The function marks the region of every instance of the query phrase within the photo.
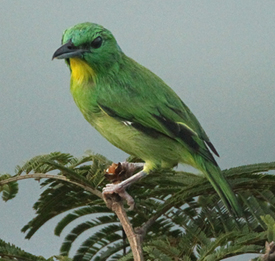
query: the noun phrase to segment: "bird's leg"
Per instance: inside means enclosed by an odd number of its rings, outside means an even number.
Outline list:
[[[132,184],[136,182],[148,174],[146,172],[142,170],[129,178],[117,184],[107,184],[106,187],[103,188],[103,197],[105,198],[109,195],[115,193],[117,193],[121,198],[126,200],[130,210],[132,210],[134,207],[134,201],[132,197],[127,193],[126,188]]]
[[[110,178],[109,179],[113,178],[114,183],[110,184],[107,184],[105,188],[103,188],[103,195],[105,202],[108,195],[115,193],[117,193],[121,198],[126,200],[131,210],[134,208],[134,201],[132,197],[126,192],[126,188],[132,184],[136,182],[148,174],[144,171],[143,170],[139,172],[134,175],[133,174],[136,170],[141,168],[145,165],[142,163],[130,163],[124,162],[122,163],[116,164],[112,164],[107,171],[107,172],[106,176]],[[126,175],[126,180],[121,181],[120,178],[125,178]]]
[[[145,163],[140,163],[126,162],[122,162],[120,163],[122,167],[122,169],[123,169],[131,176],[133,175],[136,170],[141,169],[144,167]]]
[[[117,164],[114,163],[106,170],[105,177],[108,179],[113,183],[118,183],[129,178],[130,177],[138,170],[140,169],[140,170],[144,167],[145,163],[140,163],[120,162]]]

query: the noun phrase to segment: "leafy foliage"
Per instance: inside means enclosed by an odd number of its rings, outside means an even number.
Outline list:
[[[31,260],[38,261],[45,261],[48,260],[44,258],[39,256],[35,256],[31,254],[26,252],[15,246],[13,244],[7,243],[2,240],[0,240],[0,260],[3,261],[9,261],[14,260],[14,261],[18,260],[23,261],[33,261]]]
[[[26,238],[30,238],[42,225],[50,219],[62,213],[72,209],[88,205],[101,206],[102,208],[102,212],[111,212],[105,205],[104,201],[97,196],[86,191],[72,184],[57,180],[48,179],[40,185],[46,188],[38,200],[34,205],[34,208],[37,212],[37,217],[30,221],[22,230],[24,232],[28,231]],[[18,174],[20,174],[24,171],[28,174],[32,172],[48,173],[51,171],[59,171],[56,175],[63,175],[69,177],[70,180],[80,183],[95,189],[99,187],[102,188],[102,184],[104,177],[102,174],[106,165],[111,164],[108,160],[102,156],[98,155],[87,155],[79,159],[73,157],[68,154],[56,153],[51,153],[51,154],[38,157],[27,162],[22,168],[18,167]],[[87,162],[93,162],[89,165],[82,165]]]
[[[2,191],[2,199],[5,201],[7,201],[15,197],[18,192],[18,183],[16,182],[10,182],[10,183],[2,185],[0,185],[0,194]],[[2,174],[4,175],[0,175],[0,181],[6,179],[12,176],[8,174]]]
[[[275,240],[275,177],[270,170],[275,170],[275,162],[269,163],[257,164],[224,170],[224,174],[233,187],[243,209],[245,215],[238,219],[233,218],[225,207],[208,181],[203,177],[190,173],[168,169],[162,169],[154,172],[130,188],[129,192],[135,198],[136,206],[135,210],[127,213],[133,226],[143,232],[143,248],[146,260],[165,260],[214,261],[246,253],[259,253],[264,247],[265,242]],[[84,232],[89,232],[88,238],[82,242],[72,260],[119,260],[124,261],[133,259],[129,246],[118,219],[111,210],[107,208],[99,193],[106,183],[104,176],[104,170],[112,163],[100,155],[88,154],[78,159],[68,154],[57,152],[46,155],[38,156],[25,163],[22,167],[17,167],[17,175],[28,175],[34,173],[44,173],[67,177],[70,182],[50,178],[40,184],[44,189],[34,207],[37,215],[21,230],[27,233],[25,238],[31,238],[34,233],[50,219],[62,213],[66,213],[64,217],[59,221],[55,229],[55,234],[59,236],[72,223],[78,223],[66,236],[60,250],[61,256],[69,256],[73,244]]]

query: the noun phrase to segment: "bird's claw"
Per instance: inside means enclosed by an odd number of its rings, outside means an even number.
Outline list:
[[[122,162],[117,164],[113,163],[106,171],[105,176],[109,181],[114,182],[111,184],[107,184],[103,189],[102,195],[105,202],[108,207],[112,209],[112,203],[110,203],[110,195],[115,193],[122,199],[126,200],[129,207],[129,210],[133,210],[135,205],[134,199],[127,193],[126,188],[130,185],[138,180],[147,173],[141,171],[133,175],[136,171],[144,167],[144,163],[136,163]]]
[[[122,186],[119,184],[107,184],[106,187],[103,188],[103,197],[105,202],[107,203],[107,200],[108,196],[114,193],[117,193],[121,198],[122,199],[126,200],[127,203],[129,207],[129,210],[133,210],[135,205],[134,199],[130,196],[123,186]]]

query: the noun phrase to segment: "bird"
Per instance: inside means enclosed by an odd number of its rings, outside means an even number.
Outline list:
[[[172,168],[180,163],[187,164],[199,170],[209,181],[229,211],[236,215],[241,215],[242,211],[237,198],[228,182],[223,175],[213,155],[220,156],[199,122],[192,112],[172,89],[158,76],[126,55],[122,50],[112,33],[104,27],[95,23],[85,22],[76,25],[65,30],[62,37],[62,45],[54,53],[52,59],[64,59],[71,72],[70,89],[73,99],[87,121],[104,137],[115,146],[127,153],[143,160],[142,169],[137,173],[118,184],[108,184],[103,190],[104,195],[116,193],[128,200],[128,205],[133,204],[126,191],[129,186],[144,177],[157,168]]]

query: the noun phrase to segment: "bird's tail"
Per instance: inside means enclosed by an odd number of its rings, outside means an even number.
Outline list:
[[[232,190],[232,189],[220,170],[219,166],[218,166],[211,162],[206,160],[202,160],[201,162],[200,160],[200,165],[201,169],[216,191],[220,197],[223,202],[230,212],[232,214],[238,217],[242,216],[243,212],[241,207],[236,196]]]

